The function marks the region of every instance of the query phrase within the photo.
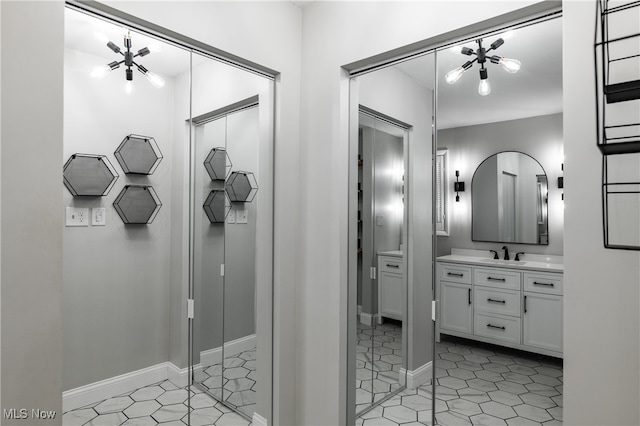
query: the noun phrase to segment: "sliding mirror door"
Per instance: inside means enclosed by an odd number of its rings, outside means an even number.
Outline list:
[[[199,392],[204,392],[235,412],[237,422],[263,421],[271,416],[271,314],[272,306],[271,259],[272,181],[273,129],[272,122],[273,82],[261,77],[212,59],[194,54],[192,77],[193,111],[190,149],[193,292],[194,310],[191,350],[192,385]],[[196,395],[191,414],[201,420],[213,421],[223,413],[204,412],[198,401],[201,397]],[[269,318],[260,324],[258,318]]]
[[[431,362],[433,355],[431,309],[433,282],[432,254],[433,240],[432,202],[433,110],[435,71],[435,56],[432,52],[411,60],[354,77],[351,81],[351,114],[350,181],[350,245],[353,249],[350,258],[350,323],[351,349],[348,387],[353,404],[349,404],[348,414],[358,422],[419,422],[431,424]]]

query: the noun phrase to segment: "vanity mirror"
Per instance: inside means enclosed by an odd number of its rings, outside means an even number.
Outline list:
[[[538,161],[526,154],[512,151],[507,151],[489,156],[479,165],[474,174],[471,187],[472,201],[472,241],[496,242],[548,245],[548,185],[546,173]]]

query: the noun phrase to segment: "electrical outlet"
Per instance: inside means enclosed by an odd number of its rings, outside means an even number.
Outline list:
[[[71,227],[82,227],[89,226],[89,208],[66,207],[66,226]]]
[[[106,208],[102,207],[98,207],[100,208],[92,208],[91,211],[91,225],[96,226],[105,226],[106,224]]]
[[[244,209],[240,210],[236,210],[236,223],[239,224],[247,224],[248,222],[248,210]]]

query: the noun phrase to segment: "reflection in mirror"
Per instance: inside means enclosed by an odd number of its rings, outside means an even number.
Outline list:
[[[404,313],[405,281],[403,277],[403,261],[402,243],[404,212],[403,196],[404,172],[403,146],[405,135],[405,129],[390,124],[370,113],[361,112],[359,118],[358,165],[358,188],[359,240],[361,244],[358,250],[358,303],[361,307],[357,325],[356,386],[356,412],[360,413],[400,388],[399,374],[404,358],[402,331]],[[368,273],[373,268],[378,268],[377,280]]]
[[[472,200],[472,240],[477,241],[548,245],[547,206],[547,177],[541,165],[529,155],[517,152],[502,152],[486,158],[474,173],[471,190]]]

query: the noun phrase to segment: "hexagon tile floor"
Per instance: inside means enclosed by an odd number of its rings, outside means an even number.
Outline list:
[[[466,425],[508,426],[523,425],[562,425],[563,373],[561,360],[467,340],[443,336],[443,340],[436,345],[437,358],[436,363],[437,386],[436,391],[436,424],[449,426]],[[412,426],[431,423],[431,385],[413,389],[406,389],[355,420],[357,426],[394,426],[399,425]]]
[[[187,390],[178,388],[169,381],[164,381],[104,401],[64,413],[63,418],[63,426],[153,426],[157,425],[168,426],[185,426],[187,422]],[[193,408],[191,415],[191,426],[215,425],[220,426],[249,426],[250,422],[204,393],[192,386],[191,404]]]
[[[222,386],[224,390],[223,396],[226,403],[251,417],[255,411],[256,395],[256,383],[255,379],[256,361],[256,348],[254,348],[225,358],[224,363],[224,377],[222,377],[222,366],[219,364],[215,364],[204,369],[196,373],[195,379],[205,387],[217,398],[220,398],[220,390]]]
[[[401,322],[390,321],[374,327],[358,323],[357,331],[356,362],[356,414],[371,405],[373,401],[378,401],[400,388],[399,379],[399,371],[402,366],[403,359]]]

